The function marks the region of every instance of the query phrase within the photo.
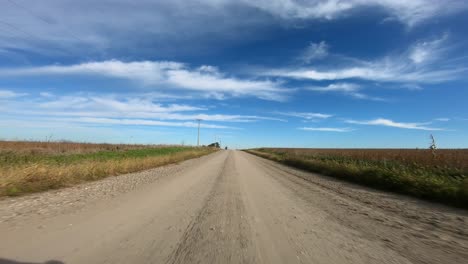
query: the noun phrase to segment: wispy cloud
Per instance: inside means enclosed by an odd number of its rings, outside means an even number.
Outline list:
[[[42,117],[47,117],[49,121],[53,119],[63,121],[83,120],[89,122],[102,120],[104,124],[146,125],[175,126],[193,126],[192,122],[197,119],[202,119],[205,127],[214,128],[233,127],[222,125],[216,125],[210,124],[211,122],[222,123],[235,123],[256,122],[264,120],[271,121],[286,121],[279,118],[273,117],[253,115],[223,114],[217,113],[211,109],[201,106],[196,106],[184,104],[167,104],[155,103],[152,99],[145,96],[111,95],[76,95],[58,96],[51,94],[47,94],[47,96],[38,97],[32,96],[5,99],[2,104],[2,111],[4,114],[24,116],[33,118]]]
[[[38,104],[39,108],[57,110],[97,110],[110,111],[120,113],[162,113],[181,112],[207,110],[206,108],[181,104],[169,104],[163,105],[152,101],[142,97],[119,98],[117,97],[97,95],[95,96],[75,96],[63,96],[50,100],[45,100],[39,103]]]
[[[54,97],[54,94],[49,92],[41,92],[38,94],[42,97],[50,97],[48,98],[53,97]]]
[[[360,92],[361,89],[362,91],[362,86],[360,85],[355,84],[351,83],[335,83],[325,86],[318,86],[310,87],[306,88],[306,90],[325,93],[323,92],[334,92],[344,94],[350,96],[354,98],[368,100],[381,101],[385,101],[385,99],[378,97],[374,97]]]
[[[441,70],[411,69],[407,65],[394,63],[393,61],[383,61],[364,67],[359,67],[355,66],[347,68],[339,69],[318,70],[312,69],[301,69],[275,70],[265,73],[267,75],[292,78],[297,79],[308,79],[317,81],[332,80],[359,79],[372,81],[393,82],[399,82],[434,83],[441,82],[455,79],[468,69],[468,68],[462,68]]]
[[[365,94],[357,92],[353,92],[355,93],[347,93],[351,96],[355,98],[365,100],[377,101],[384,102],[382,101],[387,101],[389,100],[385,98],[372,96]]]
[[[411,47],[408,51],[408,56],[411,61],[415,64],[420,64],[427,63],[438,60],[447,51],[447,47],[448,46],[444,45],[448,38],[448,34],[447,33],[438,38],[427,41],[418,42]]]
[[[435,118],[434,121],[445,122],[447,122],[451,120],[450,118]]]
[[[198,122],[170,122],[154,120],[142,119],[127,119],[105,118],[81,117],[77,118],[58,118],[48,119],[51,121],[69,122],[78,123],[84,123],[104,125],[128,125],[151,126],[177,127],[198,127]],[[221,125],[207,124],[200,124],[200,127],[206,128],[217,129],[239,129],[234,127]]]
[[[327,86],[321,87],[311,87],[307,88],[307,90],[325,92],[355,92],[361,89],[361,86],[356,84],[348,83],[335,83]]]
[[[302,118],[308,120],[326,119],[331,117],[334,115],[320,113],[306,112],[274,112],[277,114],[294,117]]]
[[[0,68],[0,76],[22,76],[57,75],[92,75],[126,79],[139,82],[144,85],[152,85],[167,86],[175,88],[206,93],[215,93],[221,96],[252,96],[267,100],[274,100],[279,101],[287,99],[288,90],[282,88],[280,83],[268,80],[262,80],[242,79],[228,76],[217,69],[216,67],[204,65],[197,68],[191,68],[187,65],[179,62],[163,61],[148,61],[126,62],[115,60],[92,62],[70,65],[54,65],[24,68]]]
[[[328,132],[349,132],[353,131],[353,129],[345,127],[346,128],[334,127],[302,127],[298,128],[298,129],[306,131],[311,131]]]
[[[305,63],[309,63],[312,61],[325,58],[328,54],[328,48],[329,48],[326,42],[324,41],[320,41],[322,42],[316,43],[311,42],[308,46],[301,54],[298,58],[301,61]]]
[[[426,126],[431,124],[431,122],[417,123],[412,123],[396,122],[389,119],[379,118],[371,120],[365,121],[350,120],[346,120],[345,122],[351,124],[367,125],[378,126],[383,126],[399,128],[405,129],[426,130],[431,131],[444,130],[446,129],[440,128],[430,127]]]
[[[27,95],[27,93],[19,93],[9,90],[1,90],[0,88],[0,99],[5,98],[10,98],[19,97]]]
[[[412,26],[431,17],[441,16],[456,13],[467,8],[467,3],[461,0],[455,0],[442,2],[433,0],[415,0],[411,1],[397,0],[350,0],[346,1],[326,0],[300,1],[286,0],[270,0],[266,1],[248,1],[251,5],[256,6],[271,13],[286,19],[327,19],[329,20],[336,19],[349,13],[354,10],[365,7],[378,7],[382,8],[388,12],[390,17],[400,21],[410,26]]]
[[[40,2],[34,1],[15,1],[22,2],[19,6],[6,1],[0,10],[3,24],[0,33],[0,52],[21,54],[25,51],[60,56],[73,56],[77,53],[91,55],[102,55],[111,52],[128,50],[128,47],[140,47],[133,52],[141,54],[164,55],[168,53],[176,54],[203,50],[204,44],[219,40],[240,41],[247,38],[255,38],[260,35],[267,24],[289,23],[299,20],[329,20],[358,15],[360,10],[376,9],[386,12],[390,20],[400,21],[406,25],[413,26],[423,21],[464,11],[468,5],[464,0],[439,1],[435,0],[350,0],[346,1],[330,0],[311,0],[307,1],[285,0],[260,0],[254,1],[240,0],[202,0],[189,2],[182,0],[152,0],[104,2],[81,0],[79,4],[71,0],[56,1],[45,0]],[[172,45],[195,39],[188,45]],[[206,39],[207,33],[214,37]],[[76,12],[67,12],[71,8]]]
[[[355,79],[370,81],[405,83],[403,84],[437,83],[456,79],[463,78],[465,73],[468,72],[468,68],[464,62],[451,63],[449,53],[450,48],[446,45],[449,38],[446,33],[439,38],[416,43],[405,51],[398,54],[391,54],[379,59],[372,61],[367,61],[345,58],[348,64],[344,66],[332,67],[329,65],[302,67],[294,67],[269,70],[259,73],[261,75],[281,77],[303,80],[324,81],[329,81]],[[356,88],[338,87],[328,87],[327,90],[338,89],[354,89]]]

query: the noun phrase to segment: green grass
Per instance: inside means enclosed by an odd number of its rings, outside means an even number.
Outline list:
[[[374,160],[358,159],[344,156],[334,155],[323,155],[317,154],[311,155],[288,152],[275,151],[267,149],[248,150],[249,154],[250,153],[288,165],[297,168],[330,176],[376,188],[405,194],[429,200],[441,202],[460,207],[468,208],[468,172],[461,168],[438,166],[430,166],[413,162],[407,163],[391,160]]]

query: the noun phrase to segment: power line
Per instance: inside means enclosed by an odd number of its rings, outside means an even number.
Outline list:
[[[32,16],[49,25],[53,24],[50,20],[35,12],[28,8],[23,5],[19,4],[16,2],[12,0],[6,0],[9,2],[19,8],[22,9],[28,13]],[[80,42],[87,42],[85,41],[69,31],[66,31],[69,36]]]
[[[197,142],[197,146],[201,145],[200,144],[200,122],[203,120],[201,119],[196,119],[197,122],[198,120],[198,133]]]
[[[10,23],[3,21],[0,20],[0,24],[1,23],[10,27],[11,28],[12,28],[28,36],[33,38],[38,39],[40,40],[41,39],[36,36],[26,31],[25,31],[18,27]]]
[[[13,24],[0,20],[0,24],[3,24],[15,30],[20,33],[21,33],[25,36],[27,40],[32,41],[37,41],[42,42],[46,41],[44,39],[37,36],[28,32]],[[59,46],[57,46],[56,48],[55,46],[55,51],[59,51],[64,54],[68,54],[69,52],[69,51]],[[40,47],[43,49],[46,49],[42,47]]]
[[[27,36],[30,41],[34,41],[35,40],[40,42],[49,41],[43,37],[39,37],[26,31],[15,25],[5,21],[0,20],[0,23],[6,25],[11,28]],[[49,26],[54,23],[40,15],[36,14],[35,12],[28,8],[12,0],[6,0],[11,4],[25,11],[30,15],[36,18],[45,23]],[[60,51],[60,53],[67,54],[73,53],[79,57],[80,53],[73,52],[73,49],[67,49],[59,44],[53,49]],[[69,31],[65,31],[68,35],[76,40],[80,43],[85,43],[87,42],[78,37],[68,30]],[[97,73],[98,72],[92,69],[90,70]]]
[[[35,17],[48,24],[52,24],[49,20],[40,15],[36,14],[30,10],[31,9],[24,7],[26,6],[21,5],[16,2],[12,0],[6,0],[9,2],[19,8],[25,10],[31,15]]]

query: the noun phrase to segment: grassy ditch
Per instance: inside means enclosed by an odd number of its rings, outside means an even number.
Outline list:
[[[380,159],[382,160],[357,158],[347,155],[340,155],[336,153],[334,155],[326,154],[314,151],[314,153],[296,152],[290,149],[286,150],[276,149],[256,149],[246,151],[252,154],[304,170],[318,173],[380,189],[392,191],[417,197],[428,200],[436,201],[460,207],[468,208],[468,172],[465,167],[454,167],[437,165],[433,166],[412,161],[408,162],[392,159]],[[364,152],[373,150],[360,150]],[[443,163],[439,160],[436,164]]]
[[[217,151],[211,148],[198,148],[174,146],[112,145],[93,147],[86,146],[78,151],[76,147],[56,151],[56,146],[49,146],[56,143],[47,143],[44,147],[24,148],[2,148],[0,143],[0,196],[11,196],[72,186],[88,181],[96,180],[111,176],[139,171],[198,157]],[[74,146],[79,145],[77,142]]]

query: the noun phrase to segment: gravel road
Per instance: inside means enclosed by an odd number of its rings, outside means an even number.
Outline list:
[[[224,150],[204,157],[139,173],[123,175],[66,189],[16,198],[5,198],[0,201],[0,264],[31,263],[127,263],[468,263],[468,211],[456,209],[407,197],[369,189],[323,176],[296,170],[240,151]]]

